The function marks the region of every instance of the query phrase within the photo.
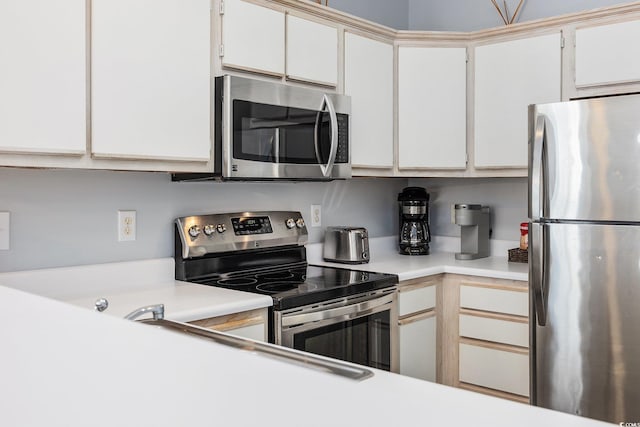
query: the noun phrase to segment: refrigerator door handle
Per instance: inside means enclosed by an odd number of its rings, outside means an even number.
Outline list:
[[[533,155],[531,169],[531,181],[530,218],[534,221],[538,220],[544,216],[545,200],[545,192],[544,188],[545,182],[545,173],[543,161],[544,151],[546,139],[546,129],[544,116],[540,115],[536,119],[533,145]]]
[[[531,258],[530,267],[530,276],[532,297],[538,324],[541,326],[546,326],[547,302],[546,270],[547,260],[547,251],[545,245],[546,241],[545,236],[545,232],[548,227],[544,224],[536,223],[529,223],[530,251]]]

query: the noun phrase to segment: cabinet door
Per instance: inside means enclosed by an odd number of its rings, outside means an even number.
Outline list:
[[[85,0],[50,1],[44,0],[3,0],[0,5],[0,151],[33,153],[84,154],[86,150],[86,20]]]
[[[399,47],[398,52],[398,148],[399,152],[398,165],[400,169],[444,168],[453,169],[466,169],[466,48]]]
[[[287,14],[286,45],[286,73],[288,78],[295,80],[300,80],[332,86],[336,86],[338,78],[338,32],[337,28]]]
[[[236,313],[210,318],[192,321],[190,323],[200,327],[256,340],[263,341],[267,341],[267,320],[268,316],[266,308]]]
[[[222,66],[236,68],[283,76],[285,69],[285,13],[246,2],[242,0],[224,0],[224,6],[222,32]]]
[[[251,339],[258,341],[266,342],[266,324],[254,324],[256,325],[245,326],[232,329],[225,330],[224,332],[229,334]]]
[[[345,33],[344,84],[345,93],[351,96],[351,114],[350,118],[351,134],[351,160],[353,166],[381,168],[392,168],[394,159],[393,136],[393,45],[381,42],[349,33]]]
[[[399,333],[400,351],[400,374],[435,382],[436,378],[436,316],[430,312],[427,316],[419,315],[400,321]]]
[[[92,6],[92,153],[97,157],[111,157],[208,161],[210,157],[210,0],[93,0]]]
[[[527,168],[528,120],[528,104],[556,102],[561,100],[561,37],[560,33],[475,47],[475,52],[474,163],[477,168]]]
[[[640,21],[633,21],[576,30],[575,61],[575,78],[576,86],[581,86],[636,81],[640,80],[640,57],[629,48],[629,42],[640,39]]]

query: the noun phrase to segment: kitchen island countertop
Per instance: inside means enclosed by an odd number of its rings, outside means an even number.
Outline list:
[[[605,424],[591,420],[380,371],[371,378],[361,381],[354,381],[240,350],[90,311],[49,299],[0,286],[0,341],[5,349],[0,357],[0,424],[10,426],[26,425],[77,426],[149,425],[162,426],[327,426],[362,425],[387,427],[395,425],[500,426],[596,426]]]
[[[84,308],[93,309],[96,299],[103,298],[108,300],[109,306],[102,314],[123,317],[138,308],[154,304],[165,304],[165,317],[178,321],[187,322],[242,312],[271,306],[273,302],[271,297],[257,294],[195,284],[174,280],[174,262],[172,258],[161,258],[148,260],[45,269],[4,273],[0,273],[0,286],[5,286],[61,301]]]

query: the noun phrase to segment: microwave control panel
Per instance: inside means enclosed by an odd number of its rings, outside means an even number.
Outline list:
[[[349,145],[348,141],[349,129],[349,116],[345,114],[337,114],[338,130],[338,141],[337,152],[336,156],[335,163],[349,163]]]

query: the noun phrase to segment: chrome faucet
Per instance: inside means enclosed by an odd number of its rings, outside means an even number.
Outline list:
[[[155,304],[157,305],[152,305],[144,307],[139,308],[128,314],[124,318],[128,320],[133,320],[146,313],[151,311],[154,320],[160,320],[164,318],[164,304]]]

